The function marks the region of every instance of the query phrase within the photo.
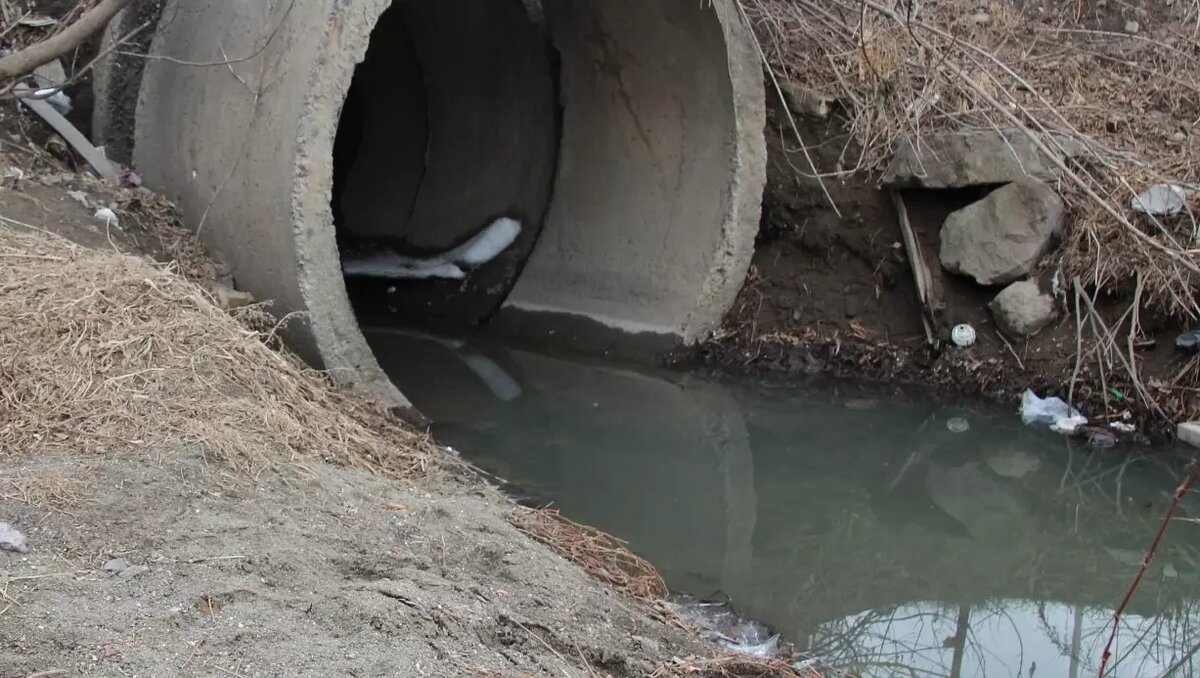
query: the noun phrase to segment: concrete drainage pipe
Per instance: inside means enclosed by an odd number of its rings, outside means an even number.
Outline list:
[[[717,325],[739,290],[752,253],[765,177],[763,89],[757,54],[731,0],[300,0],[225,3],[193,0],[167,0],[147,60],[113,57],[97,76],[96,134],[114,150],[132,145],[132,160],[152,187],[177,200],[185,220],[231,263],[237,284],[263,299],[274,299],[277,314],[298,313],[289,338],[302,355],[374,396],[406,402],[381,372],[359,329],[355,312],[387,304],[397,313],[435,318],[443,324],[478,324],[571,339],[579,327],[636,334],[673,343],[696,342]],[[341,276],[339,250],[369,242],[418,252],[454,246],[500,215],[521,220],[523,234],[507,251],[462,283],[349,284]],[[111,37],[159,10],[159,0],[144,0],[113,23]]]

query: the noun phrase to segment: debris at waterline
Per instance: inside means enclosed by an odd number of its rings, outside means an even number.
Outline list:
[[[1195,277],[1200,273],[1200,252],[1194,247],[1197,173],[1193,162],[1199,139],[1190,122],[1200,116],[1195,99],[1175,95],[1200,78],[1200,62],[1184,55],[1195,16],[1177,4],[1148,6],[1137,38],[1121,35],[1123,18],[1115,6],[1040,5],[989,12],[987,30],[962,30],[964,21],[980,9],[962,2],[926,4],[910,15],[882,3],[759,1],[743,4],[773,71],[782,81],[801,74],[805,85],[835,97],[839,105],[821,126],[775,117],[769,138],[778,135],[764,210],[764,234],[751,276],[715,348],[706,353],[725,365],[793,370],[790,355],[811,354],[839,375],[937,386],[948,395],[978,395],[1008,403],[1027,386],[1073,393],[1099,418],[1119,416],[1102,394],[1114,382],[1130,396],[1117,408],[1130,410],[1141,428],[1156,436],[1200,414],[1200,365],[1176,362],[1153,344],[1197,314]],[[1041,281],[1054,272],[1061,283],[1060,313],[1083,316],[1077,328],[1070,319],[1052,324],[1033,338],[998,336],[980,323],[986,302],[971,292],[949,298],[947,314],[953,323],[970,322],[978,328],[981,342],[966,355],[914,346],[920,328],[898,318],[900,308],[911,307],[913,322],[920,316],[907,281],[898,282],[885,245],[902,240],[880,198],[894,187],[917,188],[955,210],[990,188],[1030,176],[1051,184],[1069,208],[1061,242],[1026,277]],[[1155,185],[1185,187],[1187,209],[1173,217],[1140,215],[1133,206],[1136,195]],[[838,203],[841,214],[822,209],[822,183]],[[1076,277],[1097,310],[1071,298]],[[798,150],[803,143],[817,166],[810,174]],[[916,211],[917,231],[937,227]],[[866,329],[867,340],[849,331],[850,319]],[[1010,40],[1012,35],[1030,35],[1028,42]],[[1064,76],[1081,86],[1061,87]]]
[[[533,509],[521,508],[510,514],[509,520],[521,532],[546,545],[563,557],[579,566],[586,572],[635,600],[650,607],[655,607],[667,597],[668,590],[659,573],[649,562],[629,550],[626,543],[596,528],[574,522],[566,518],[556,509]]]

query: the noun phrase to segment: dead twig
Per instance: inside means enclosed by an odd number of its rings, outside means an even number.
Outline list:
[[[39,67],[71,51],[101,29],[122,9],[129,4],[130,0],[102,0],[99,5],[87,12],[67,28],[53,36],[0,59],[0,81],[6,81],[27,75]]]

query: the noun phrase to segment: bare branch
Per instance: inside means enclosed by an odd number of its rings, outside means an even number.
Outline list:
[[[80,19],[61,32],[43,41],[39,42],[6,57],[0,58],[0,80],[9,80],[27,75],[39,67],[67,53],[104,28],[113,17],[131,1],[129,0],[103,0],[98,6],[84,14]]]

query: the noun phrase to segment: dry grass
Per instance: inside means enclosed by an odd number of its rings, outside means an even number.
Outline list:
[[[1200,322],[1200,307],[1195,292],[1200,273],[1195,190],[1190,197],[1191,214],[1161,221],[1138,216],[1131,211],[1133,196],[1151,184],[1174,183],[1195,188],[1200,177],[1200,42],[1200,10],[1197,3],[1130,2],[1103,7],[1091,1],[1034,4],[1045,10],[1022,12],[1009,0],[928,2],[860,0],[740,0],[744,13],[759,35],[765,59],[778,79],[797,82],[834,97],[838,103],[836,132],[825,142],[840,144],[839,162],[808,175],[830,181],[857,175],[874,178],[901,144],[920,144],[929,135],[942,130],[1020,129],[1055,152],[1062,140],[1079,149],[1065,164],[1059,188],[1070,208],[1069,228],[1062,249],[1044,263],[1043,275],[1058,277],[1069,307],[1075,283],[1089,299],[1119,298],[1128,309],[1099,323],[1085,302],[1078,351],[1091,375],[1102,372],[1136,395],[1143,405],[1169,418],[1196,414],[1200,405],[1171,400],[1142,383],[1138,356],[1128,347],[1145,337],[1140,319],[1145,311],[1172,317],[1187,328]],[[1200,385],[1200,372],[1181,373],[1188,388]],[[1135,35],[1122,32],[1127,20],[1139,21]],[[793,126],[795,143],[807,143]],[[977,20],[981,8],[986,8],[987,21]]]
[[[592,576],[604,582],[638,602],[654,607],[667,596],[668,590],[657,570],[647,561],[629,550],[626,543],[596,528],[576,523],[564,517],[555,509],[526,509],[522,508],[509,515],[510,522],[524,534],[544,544],[569,561],[579,566]]]
[[[436,455],[427,437],[407,430],[382,412],[335,392],[322,375],[308,369],[292,355],[272,349],[273,335],[255,331],[217,307],[200,287],[176,274],[171,266],[156,266],[142,258],[81,248],[53,234],[0,226],[0,458],[31,454],[51,448],[88,452],[193,448],[253,473],[271,463],[320,459],[363,468],[394,478],[427,472]],[[242,319],[261,327],[266,315],[259,309],[246,309]]]

